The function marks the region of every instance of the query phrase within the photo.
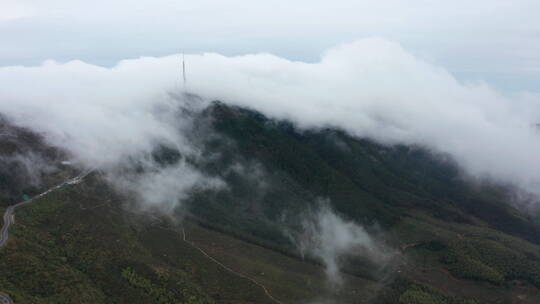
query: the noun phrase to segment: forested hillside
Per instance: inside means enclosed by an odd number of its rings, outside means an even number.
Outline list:
[[[78,184],[67,186],[17,210],[9,242],[0,252],[0,291],[9,294],[16,303],[277,303],[403,303],[540,303],[540,227],[532,214],[515,207],[511,187],[476,180],[465,175],[447,155],[436,155],[422,147],[385,146],[366,139],[355,138],[337,129],[301,130],[289,122],[272,120],[257,112],[216,102],[195,117],[189,137],[201,151],[198,157],[186,156],[172,147],[162,146],[152,153],[153,160],[165,168],[185,161],[208,176],[221,180],[226,186],[214,188],[194,188],[171,210],[144,208],[131,196],[110,185],[104,172],[96,170]],[[1,124],[1,151],[5,166],[0,171],[0,204],[3,208],[22,199],[24,194],[33,195],[66,178],[76,175],[79,169],[60,163],[67,155],[50,147],[36,134],[15,128],[6,121]],[[344,221],[362,227],[387,257],[383,263],[355,249],[336,260],[344,282],[336,288],[329,280],[326,261],[315,254],[303,252],[295,236],[302,230],[305,212],[319,209],[322,203]],[[36,155],[51,168],[39,168],[39,179],[32,184],[17,155]]]

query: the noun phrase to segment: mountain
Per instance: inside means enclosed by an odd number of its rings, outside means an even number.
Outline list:
[[[338,129],[301,130],[289,121],[276,121],[254,111],[217,102],[194,116],[188,137],[199,152],[196,156],[183,154],[173,146],[158,145],[150,155],[155,170],[166,170],[185,163],[210,178],[221,181],[222,186],[190,188],[176,205],[165,212],[156,206],[141,206],[132,193],[120,191],[111,181],[108,171],[95,170],[78,183],[65,185],[16,210],[16,222],[11,228],[8,244],[0,250],[0,291],[10,295],[15,303],[421,303],[540,303],[540,227],[534,214],[516,206],[512,187],[470,178],[446,155],[437,155],[423,147],[385,146],[366,139],[355,138]],[[23,199],[23,195],[33,196],[78,174],[81,169],[62,163],[70,154],[50,146],[42,136],[15,126],[4,118],[0,125],[0,206],[2,210]],[[126,160],[131,166],[125,174],[145,174],[148,168]],[[338,239],[342,235],[352,235],[354,239]],[[335,263],[339,271],[331,271]]]

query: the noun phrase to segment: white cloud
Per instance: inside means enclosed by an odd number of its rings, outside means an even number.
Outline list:
[[[358,137],[368,137],[383,143],[421,145],[438,152],[451,154],[469,174],[519,185],[531,191],[539,192],[540,148],[539,132],[534,126],[540,119],[537,94],[505,95],[483,83],[463,84],[443,69],[421,60],[405,51],[399,44],[382,39],[366,39],[350,44],[341,45],[327,51],[319,63],[296,62],[266,54],[227,57],[217,54],[187,55],[188,89],[207,100],[218,99],[228,103],[250,107],[275,118],[292,120],[301,128],[338,127]],[[158,58],[144,58],[123,61],[111,68],[104,68],[78,61],[61,64],[49,62],[37,67],[0,67],[0,111],[15,119],[21,124],[46,133],[53,144],[67,148],[81,161],[89,165],[107,165],[132,154],[150,152],[157,142],[171,144],[189,154],[190,146],[178,132],[184,121],[174,116],[175,108],[182,103],[167,92],[179,89],[180,55]]]
[[[132,170],[116,171],[110,172],[107,177],[109,181],[120,190],[130,194],[134,194],[143,210],[148,209],[156,209],[169,215],[183,200],[188,198],[190,190],[223,189],[225,186],[224,182],[219,179],[206,176],[184,161],[182,161],[172,166],[164,167],[160,167],[151,162],[143,165],[145,173],[133,172]]]
[[[35,15],[35,11],[34,7],[23,1],[15,0],[3,0],[0,6],[0,24],[3,22],[11,22],[18,19],[31,17]]]
[[[253,108],[273,117],[290,119],[303,128],[314,128],[326,126],[341,128],[356,136],[372,138],[380,142],[392,144],[401,143],[425,146],[437,152],[449,153],[471,174],[524,185],[529,189],[539,189],[540,137],[534,126],[540,119],[538,107],[538,96],[505,96],[483,83],[469,84],[460,83],[444,69],[429,64],[409,54],[396,43],[380,39],[367,39],[330,49],[320,62],[312,64],[293,62],[269,55],[253,55],[230,58],[212,54],[190,57],[190,89],[209,99],[217,99]]]
[[[157,142],[165,142],[185,149],[183,138],[178,136],[177,128],[182,128],[182,121],[176,118],[180,102],[164,89],[174,81],[172,74],[169,82],[162,82],[164,78],[153,78],[152,70],[161,66],[152,66],[159,59],[142,59],[140,60],[120,63],[115,69],[107,69],[76,61],[63,64],[48,61],[39,67],[26,68],[22,67],[12,67],[2,68],[0,80],[3,84],[0,95],[2,99],[0,106],[2,112],[9,114],[22,123],[31,125],[35,129],[47,133],[49,139],[54,145],[66,147],[81,161],[99,166],[117,162],[122,158],[137,152],[150,152]]]
[[[466,79],[486,79],[506,89],[522,89],[537,90],[539,53],[538,39],[540,2],[533,0],[488,0],[466,1],[385,0],[289,1],[204,0],[200,1],[148,0],[134,1],[120,0],[116,1],[30,0],[0,1],[0,12],[13,12],[13,4],[32,8],[32,17],[0,22],[0,65],[33,64],[45,59],[65,60],[80,59],[94,63],[109,65],[119,59],[144,55],[160,56],[184,50],[188,52],[211,51],[227,54],[239,54],[269,52],[288,58],[315,61],[322,50],[336,44],[372,36],[381,36],[398,41],[415,53],[446,66],[449,70]]]

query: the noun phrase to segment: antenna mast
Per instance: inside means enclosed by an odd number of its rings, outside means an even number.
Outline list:
[[[183,88],[185,92],[186,90],[186,75],[185,62],[184,53],[182,53],[182,67],[183,83]]]

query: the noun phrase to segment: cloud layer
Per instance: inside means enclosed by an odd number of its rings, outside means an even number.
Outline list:
[[[254,55],[230,58],[212,54],[190,58],[190,90],[210,99],[217,99],[253,108],[273,117],[292,120],[301,128],[337,127],[357,136],[370,138],[383,143],[394,144],[421,145],[439,153],[447,153],[457,160],[469,174],[521,185],[530,190],[539,189],[540,149],[540,139],[538,130],[535,126],[540,119],[537,96],[532,95],[506,96],[483,83],[465,84],[459,82],[442,68],[431,65],[406,52],[399,44],[381,39],[366,39],[352,44],[342,45],[328,51],[319,63],[311,64],[289,61],[270,55]]]
[[[203,107],[211,100],[220,100],[226,103],[249,107],[274,118],[292,120],[300,129],[330,127],[340,128],[358,137],[367,137],[386,144],[420,145],[439,153],[449,154],[471,175],[518,185],[532,192],[540,192],[540,134],[536,124],[540,121],[539,98],[533,94],[505,95],[483,83],[464,84],[440,67],[434,66],[410,54],[395,42],[374,38],[334,47],[326,52],[319,63],[294,62],[268,54],[228,57],[217,54],[187,55],[187,90],[204,98],[197,105]],[[122,61],[112,68],[104,68],[78,61],[61,64],[50,61],[35,67],[0,67],[0,111],[20,124],[46,134],[50,143],[69,150],[78,161],[90,166],[108,166],[136,153],[150,153],[157,143],[177,147],[183,154],[198,153],[177,130],[188,129],[188,121],[177,116],[178,108],[185,100],[174,95],[182,90],[180,79],[180,55],[158,58],[144,58]]]
[[[298,0],[294,1],[276,0],[269,2],[238,0],[219,1],[215,0],[184,1],[168,0],[111,1],[97,0],[91,2],[66,0],[1,0],[0,8],[0,65],[25,64],[36,64],[48,58],[62,61],[81,59],[91,63],[110,66],[120,59],[145,55],[160,56],[180,51],[191,52],[211,51],[229,55],[268,52],[292,59],[317,61],[321,51],[339,43],[372,36],[382,36],[398,41],[414,52],[444,65],[462,79],[485,79],[509,90],[539,90],[537,85],[540,74],[540,42],[538,38],[540,1],[534,0],[456,0],[452,1],[398,0]]]

